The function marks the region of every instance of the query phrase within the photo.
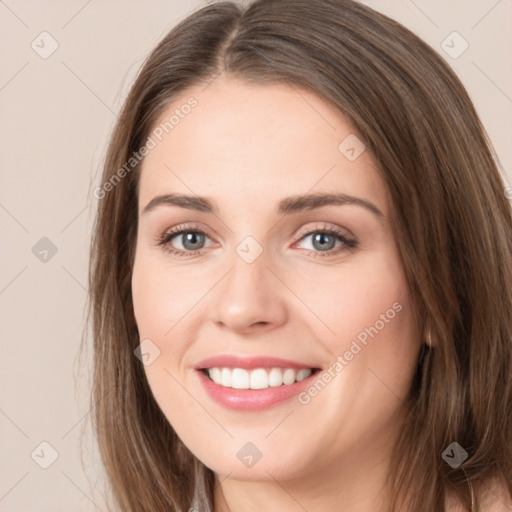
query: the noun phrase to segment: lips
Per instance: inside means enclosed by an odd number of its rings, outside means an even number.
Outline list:
[[[272,368],[283,368],[281,369],[292,368],[297,370],[304,369],[318,369],[318,367],[310,363],[305,363],[268,356],[248,356],[226,355],[219,355],[200,361],[194,368],[197,370],[201,370],[213,368],[240,368],[248,370],[259,368],[271,369]]]
[[[295,396],[308,386],[321,369],[313,364],[273,357],[263,356],[252,356],[220,355],[200,361],[194,368],[197,372],[199,382],[211,399],[223,406],[230,409],[249,411],[256,411],[273,407]]]

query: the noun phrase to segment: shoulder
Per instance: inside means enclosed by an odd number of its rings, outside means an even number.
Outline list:
[[[480,511],[491,512],[512,512],[512,499],[508,490],[506,483],[502,480],[495,478],[482,484],[480,491]],[[445,508],[446,512],[467,512],[467,508],[466,510],[453,495],[448,495],[445,504]]]

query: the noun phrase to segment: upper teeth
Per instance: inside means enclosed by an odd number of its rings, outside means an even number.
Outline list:
[[[302,380],[310,376],[313,370],[309,369],[301,369],[297,370],[290,368],[285,369],[277,368],[266,369],[260,368],[252,370],[248,370],[240,368],[221,368],[216,367],[208,369],[208,373],[211,379],[217,384],[238,389],[264,389],[270,387],[275,387],[283,385],[281,384],[289,385]]]

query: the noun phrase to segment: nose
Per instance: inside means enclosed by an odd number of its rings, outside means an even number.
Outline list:
[[[246,334],[274,329],[284,324],[287,318],[287,312],[284,287],[268,267],[266,258],[262,255],[250,264],[235,253],[233,260],[233,264],[231,269],[216,289],[217,293],[214,300],[214,320],[217,325],[225,329],[235,331],[239,334]]]

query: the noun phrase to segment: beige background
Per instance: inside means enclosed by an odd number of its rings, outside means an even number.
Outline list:
[[[87,396],[89,367],[86,360],[80,370],[76,358],[82,333],[84,305],[87,294],[87,252],[94,205],[92,190],[97,184],[106,141],[124,97],[139,65],[152,47],[180,19],[206,2],[202,1],[154,0],[144,2],[85,0],[42,2],[22,0],[0,1],[0,28],[2,47],[0,86],[1,122],[1,158],[0,220],[2,228],[2,263],[0,275],[2,354],[0,372],[0,433],[2,441],[0,484],[0,512],[106,510],[100,491],[102,474],[90,429]],[[512,150],[510,138],[512,119],[512,72],[510,67],[512,43],[512,0],[447,1],[443,0],[367,0],[367,4],[405,24],[439,51],[456,70],[472,97],[505,168],[507,185],[512,187]],[[84,470],[80,453],[80,433],[85,428],[83,451]],[[464,53],[454,59],[465,43],[454,30],[470,45]],[[58,457],[46,470],[40,466],[51,463],[56,451]],[[45,55],[56,43],[59,47],[49,56]],[[450,45],[451,57],[440,45]]]

